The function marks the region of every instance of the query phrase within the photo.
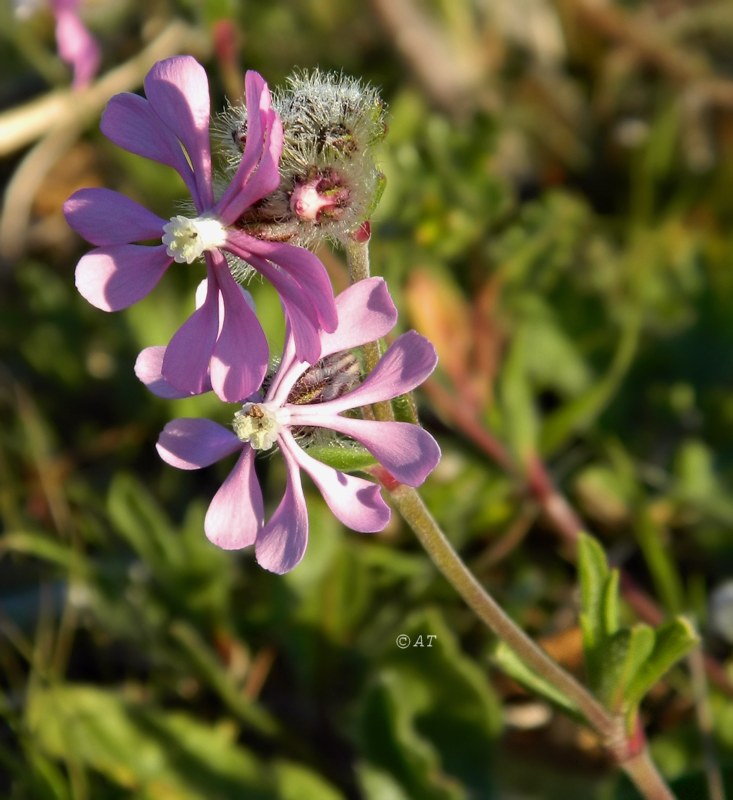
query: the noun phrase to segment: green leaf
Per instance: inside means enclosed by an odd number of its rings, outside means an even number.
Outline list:
[[[639,624],[631,628],[625,628],[612,635],[599,650],[599,655],[602,661],[602,667],[597,688],[598,696],[606,707],[615,712],[620,712],[631,705],[628,688],[654,647],[655,635],[651,626]]]
[[[577,718],[582,718],[581,713],[569,698],[562,694],[557,688],[527,666],[504,642],[499,641],[492,654],[492,660],[496,666],[531,692],[543,698],[554,705],[564,710]]]
[[[321,777],[306,767],[289,761],[279,761],[274,764],[275,778],[278,800],[343,800],[343,795]]]
[[[79,554],[66,544],[56,539],[52,539],[47,535],[30,531],[12,531],[3,535],[0,545],[0,554],[4,551],[33,556],[70,570],[79,569],[85,567],[85,561]]]
[[[623,329],[612,360],[605,374],[591,383],[588,388],[548,416],[543,424],[540,439],[540,449],[543,454],[551,453],[563,444],[572,433],[587,429],[609,403],[625,376],[633,361],[639,338],[640,322],[639,315],[633,313],[627,320]]]
[[[699,637],[691,622],[687,618],[680,616],[663,624],[656,631],[653,649],[648,657],[644,660],[626,691],[626,699],[631,705],[638,704],[651,687],[680,659],[699,644]]]
[[[387,772],[367,763],[357,765],[357,771],[360,787],[366,800],[412,800],[396,780]]]
[[[484,672],[461,651],[453,633],[438,610],[416,612],[401,624],[382,659],[383,667],[363,700],[359,717],[360,750],[369,764],[372,778],[379,773],[389,775],[407,796],[429,800],[466,800],[468,790],[476,797],[489,796],[491,789],[491,772],[487,755],[498,732],[500,714],[496,699],[488,686]],[[410,645],[401,649],[396,642],[398,634],[408,637]]]
[[[168,800],[227,800],[233,797],[246,797],[250,800],[274,800],[262,768],[253,756],[232,742],[233,730],[226,727],[206,725],[185,714],[163,712],[148,705],[133,703],[111,692],[85,685],[61,685],[51,688],[37,689],[30,694],[28,708],[28,726],[40,749],[50,756],[94,769],[122,787],[143,796]]]
[[[194,627],[178,619],[170,626],[170,635],[181,646],[200,676],[211,686],[230,709],[234,713],[244,722],[263,735],[272,735],[279,731],[279,723],[260,707],[246,697],[232,679],[230,673],[226,670],[209,645]]]
[[[528,356],[526,331],[521,328],[516,333],[506,360],[501,380],[501,390],[502,412],[505,418],[508,438],[513,451],[520,461],[524,462],[535,449],[538,433],[538,418],[528,374]]]
[[[181,559],[180,550],[175,545],[175,539],[170,520],[139,481],[129,474],[121,473],[116,475],[110,487],[108,499],[108,514],[117,531],[122,535],[145,562],[155,569],[176,563]]]
[[[610,571],[607,577],[606,582],[603,588],[600,611],[601,615],[601,625],[603,632],[605,638],[609,637],[613,635],[617,632],[619,625],[619,592],[620,572],[615,569]]]
[[[594,687],[599,685],[603,666],[601,650],[609,632],[615,631],[617,625],[615,602],[608,600],[609,585],[615,585],[615,579],[609,579],[610,574],[603,548],[594,538],[586,534],[581,534],[578,543],[578,565],[581,593],[581,604],[580,623],[589,682]]]
[[[635,527],[638,541],[650,572],[652,576],[657,593],[663,600],[665,606],[671,613],[677,613],[684,609],[686,605],[681,577],[664,541],[665,534],[655,520],[649,509],[645,507],[639,515],[638,523]]]

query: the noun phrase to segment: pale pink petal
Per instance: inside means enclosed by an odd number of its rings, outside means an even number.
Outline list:
[[[208,509],[205,520],[205,530],[207,538],[218,547],[228,550],[240,549],[254,544],[262,524],[264,514],[262,494],[254,467],[254,451],[246,444],[234,468],[216,494]]]
[[[84,25],[76,10],[77,3],[55,1],[53,4],[56,17],[56,38],[58,51],[61,58],[72,66],[74,75],[73,80],[74,89],[82,89],[89,85],[96,74],[98,70],[101,58],[99,46]]]
[[[248,70],[245,79],[248,124],[245,149],[236,173],[224,194],[215,207],[215,213],[227,224],[232,224],[248,208],[260,199],[276,189],[280,180],[278,166],[283,140],[282,125],[278,116],[272,108],[269,90],[266,83],[258,73]]]
[[[267,371],[269,354],[267,341],[262,328],[240,287],[232,277],[223,256],[212,254],[212,258],[217,257],[221,262],[217,265],[219,287],[223,297],[224,310],[222,326],[214,349],[211,364],[211,382],[216,393],[222,400],[230,402],[242,401],[258,390]]]
[[[213,268],[207,255],[208,291],[203,304],[195,311],[175,334],[166,349],[162,367],[162,375],[168,384],[186,394],[193,395],[200,394],[210,388],[209,367],[219,329],[219,291]]]
[[[338,327],[331,333],[321,333],[322,357],[378,340],[387,334],[395,325],[397,318],[397,312],[384,279],[380,277],[371,277],[357,282],[339,294],[335,299],[339,322]]]
[[[211,158],[209,136],[210,105],[208,79],[202,66],[192,56],[176,56],[157,62],[149,71],[144,81],[145,92],[151,106],[163,122],[183,145],[192,166],[197,189],[194,199],[198,201],[199,211],[213,206],[213,192],[211,180]]]
[[[324,411],[333,412],[351,409],[394,398],[413,389],[425,380],[433,371],[437,363],[437,356],[431,343],[413,330],[399,336],[388,349],[375,368],[357,388],[339,398],[323,403],[318,407]]]
[[[210,420],[199,418],[181,418],[169,422],[160,434],[156,447],[161,458],[169,464],[179,469],[190,470],[206,467],[235,452],[242,448],[242,443],[233,432]]]
[[[86,188],[76,192],[64,202],[63,211],[69,226],[94,245],[105,246],[155,240],[160,242],[165,221],[129,198],[117,192],[103,188]]]
[[[285,493],[279,505],[268,522],[258,533],[256,541],[256,560],[264,568],[279,575],[291,570],[301,561],[306,549],[308,537],[308,515],[298,467],[286,448],[283,453],[287,469],[287,483]]]
[[[130,306],[144,297],[154,288],[172,261],[167,254],[164,246],[152,247],[130,244],[123,244],[93,250],[81,258],[76,269],[76,286],[81,295],[94,306],[104,311],[115,311]]]
[[[288,395],[299,377],[308,369],[309,363],[298,361],[296,355],[294,339],[292,335],[290,323],[286,321],[286,327],[283,352],[277,370],[270,383],[265,397],[266,401],[282,405],[286,403]]]
[[[378,276],[359,281],[343,291],[335,300],[339,321],[337,329],[332,333],[320,332],[321,347],[321,358],[377,340],[386,334],[395,325],[397,313],[384,280]],[[294,344],[289,324],[286,330],[284,351],[279,367],[268,389],[266,400],[283,404],[294,384],[308,367],[307,363],[296,363]]]
[[[391,512],[382,497],[379,485],[359,477],[343,473],[314,459],[299,447],[290,434],[285,434],[281,436],[282,449],[287,448],[302,469],[306,471],[318,487],[326,502],[333,513],[345,526],[360,532],[374,532],[383,530],[389,521]]]
[[[190,397],[190,393],[182,392],[171,385],[162,377],[162,367],[166,346],[153,346],[144,349],[138,356],[135,365],[134,370],[137,377],[146,387],[150,391],[157,396],[166,399],[180,399]],[[209,391],[211,386],[207,384],[203,391]]]
[[[386,422],[349,418],[325,413],[320,410],[328,404],[323,403],[301,413],[299,408],[308,409],[308,407],[289,406],[290,410],[298,408],[298,413],[293,413],[290,426],[311,425],[337,431],[358,441],[399,481],[410,486],[419,486],[437,465],[441,455],[440,448],[430,434],[418,425],[400,422]]]
[[[145,98],[129,93],[122,93],[112,97],[103,113],[100,125],[102,132],[113,142],[127,151],[169,166],[176,170],[182,178],[195,201],[198,193],[196,181],[191,168],[175,135],[162,121]]]

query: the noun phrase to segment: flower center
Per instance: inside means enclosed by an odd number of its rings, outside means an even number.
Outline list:
[[[256,450],[267,450],[273,446],[279,433],[280,427],[275,412],[263,404],[245,403],[241,410],[235,413],[233,423],[233,429],[237,437],[243,442],[247,442]]]
[[[180,215],[172,217],[163,227],[162,241],[166,248],[167,254],[178,263],[193,263],[203,252],[219,248],[224,245],[226,238],[226,229],[216,217],[208,216],[203,216],[192,219]]]

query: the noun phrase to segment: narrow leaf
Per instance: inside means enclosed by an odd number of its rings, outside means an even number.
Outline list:
[[[665,623],[656,630],[654,646],[652,651],[639,670],[627,690],[626,697],[628,702],[638,704],[651,687],[680,659],[699,643],[699,637],[691,622],[686,618],[681,616]]]
[[[554,705],[561,708],[577,718],[583,717],[573,702],[540,675],[534,672],[522,662],[520,658],[503,642],[499,642],[493,652],[492,659],[496,666],[531,692],[543,698]]]

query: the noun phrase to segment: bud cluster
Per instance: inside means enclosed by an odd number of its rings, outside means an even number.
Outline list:
[[[284,140],[279,168],[281,180],[277,189],[240,218],[240,227],[258,237],[309,245],[322,238],[341,240],[368,218],[380,197],[384,179],[375,164],[373,149],[386,133],[385,107],[376,90],[355,79],[317,70],[310,72],[299,72],[290,77],[286,88],[274,94],[273,105],[282,119]],[[236,170],[243,152],[247,135],[247,115],[245,106],[231,106],[218,120],[216,132],[225,149],[229,171]]]

